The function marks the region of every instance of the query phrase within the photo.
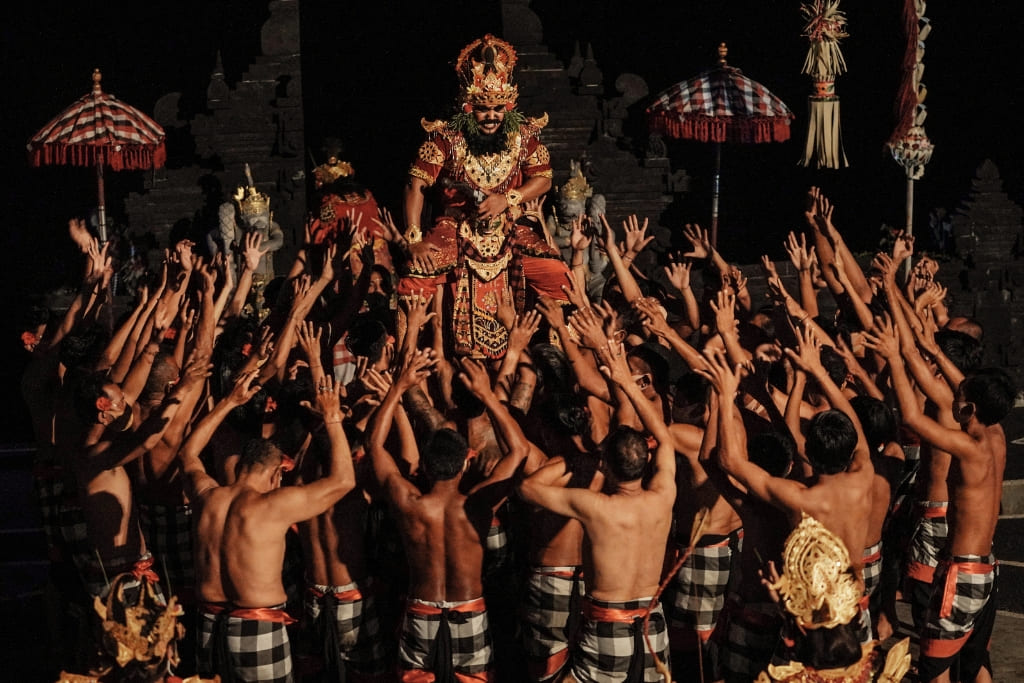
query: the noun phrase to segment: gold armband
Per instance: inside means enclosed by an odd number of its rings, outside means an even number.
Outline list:
[[[409,244],[415,244],[422,241],[422,233],[419,225],[415,224],[410,224],[407,228],[404,234],[404,237]]]
[[[522,193],[518,191],[513,189],[505,193],[505,197],[507,201],[509,207],[513,207],[517,206],[521,203],[523,198]]]

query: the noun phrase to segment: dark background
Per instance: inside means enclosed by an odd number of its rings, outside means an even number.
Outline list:
[[[646,79],[651,95],[712,65],[719,41],[730,45],[729,62],[782,98],[797,116],[789,143],[724,147],[722,155],[720,246],[731,260],[752,264],[764,252],[781,259],[784,234],[800,225],[804,192],[809,185],[821,185],[837,205],[836,221],[856,250],[874,249],[882,224],[903,226],[906,178],[882,146],[894,127],[892,112],[904,40],[900,32],[901,0],[847,0],[848,37],[841,46],[850,71],[837,79],[848,170],[810,170],[796,165],[802,151],[810,78],[800,73],[807,47],[798,1],[536,0],[529,5],[543,21],[546,45],[567,64],[575,43],[590,44],[610,94],[617,75],[632,72]],[[35,295],[79,278],[81,265],[65,234],[68,217],[87,213],[96,203],[95,174],[83,168],[29,168],[24,145],[41,126],[90,89],[92,68],[102,69],[104,90],[150,114],[159,96],[181,91],[184,117],[199,111],[219,51],[229,84],[234,84],[259,51],[259,30],[270,11],[259,2],[237,0],[157,2],[18,3],[8,9],[2,40],[5,88],[0,156],[5,186],[0,271],[9,306],[3,349],[8,355],[2,386],[13,386],[22,365],[17,322],[21,307]],[[307,142],[315,155],[324,135],[343,138],[347,157],[383,204],[397,210],[404,173],[422,136],[418,119],[449,116],[456,86],[452,63],[463,45],[488,31],[501,34],[499,2],[319,2],[301,1]],[[1024,187],[1019,110],[1024,101],[1019,50],[1022,4],[984,1],[931,3],[926,13],[933,25],[924,57],[929,113],[925,127],[937,150],[922,179],[916,183],[915,232],[927,241],[927,215],[934,206],[953,210],[967,195],[976,168],[987,157],[997,164],[1011,199],[1022,204]],[[686,169],[694,184],[680,211],[686,220],[709,221],[711,146],[678,141],[670,146],[673,167]],[[107,206],[115,221],[125,193],[142,188],[141,172],[107,173]],[[15,409],[1,433],[28,438],[23,416]],[[643,137],[641,102],[628,125],[631,132]]]

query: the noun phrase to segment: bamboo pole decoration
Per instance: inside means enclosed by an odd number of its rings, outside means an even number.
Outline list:
[[[907,42],[903,62],[903,76],[896,104],[896,129],[888,142],[888,147],[895,161],[904,168],[907,180],[907,191],[905,233],[913,236],[913,207],[914,183],[922,177],[926,166],[932,157],[934,146],[927,136],[923,125],[928,111],[924,103],[928,90],[921,80],[924,72],[924,42],[931,30],[930,22],[924,15],[926,3],[922,0],[905,0],[903,17]],[[910,267],[909,259],[905,267]]]
[[[816,168],[839,168],[849,166],[842,144],[839,98],[835,90],[835,78],[847,70],[845,61],[839,46],[840,40],[847,37],[845,14],[838,9],[839,0],[816,0],[801,6],[801,11],[806,21],[803,34],[811,43],[801,71],[814,79],[814,92],[808,99],[808,127],[804,153],[799,165],[807,167],[813,164]]]

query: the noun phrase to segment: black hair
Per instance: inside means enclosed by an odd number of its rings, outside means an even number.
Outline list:
[[[1013,381],[1007,372],[998,368],[984,368],[971,373],[962,383],[960,388],[965,400],[974,404],[978,420],[985,425],[993,425],[1004,419],[1013,407],[1017,391]]]
[[[795,651],[795,659],[817,670],[849,667],[859,661],[863,654],[857,628],[860,621],[856,618],[849,623],[827,628],[808,629],[798,639]]]
[[[812,466],[817,473],[829,475],[845,471],[850,465],[857,442],[857,430],[848,416],[837,410],[826,410],[815,415],[808,424],[805,447],[806,455]]]
[[[97,399],[105,395],[104,387],[111,382],[105,372],[94,372],[77,373],[73,382],[73,402],[76,414],[81,419],[90,423],[94,423],[98,412]]]
[[[91,325],[75,333],[67,335],[61,342],[58,357],[61,364],[68,368],[91,369],[96,365],[110,337],[99,325]]]
[[[372,362],[379,360],[387,342],[388,332],[383,323],[375,317],[362,314],[357,316],[348,330],[346,343],[349,349],[354,355],[366,357]]]
[[[820,347],[820,360],[829,377],[837,387],[842,387],[846,380],[848,372],[845,360],[832,346],[827,346]]]
[[[620,425],[609,434],[605,446],[605,460],[612,474],[620,481],[632,481],[642,478],[647,468],[649,450],[647,440],[643,433],[627,426]]]
[[[456,430],[449,428],[440,428],[433,432],[421,450],[420,457],[424,472],[431,479],[441,481],[450,480],[458,476],[464,466],[469,448],[466,439]]]
[[[860,422],[868,444],[872,451],[876,451],[882,445],[897,440],[898,434],[898,425],[895,414],[884,401],[867,395],[859,395],[850,399],[850,403]]]
[[[567,356],[563,350],[557,346],[549,343],[537,343],[530,346],[530,355],[541,382],[539,389],[555,392],[567,392],[571,390],[576,380]]]
[[[670,365],[667,358],[668,352],[656,342],[645,342],[634,347],[628,351],[627,356],[634,356],[642,360],[649,366],[652,382],[657,393],[663,395],[667,389],[670,372]]]
[[[972,336],[960,331],[948,329],[943,329],[935,332],[935,341],[944,355],[963,373],[968,373],[977,370],[981,367],[983,351],[982,343]]]
[[[790,470],[793,461],[797,453],[797,447],[794,439],[787,433],[773,430],[756,433],[748,442],[747,448],[749,460],[772,476],[777,477],[785,477]]]
[[[241,472],[258,467],[277,466],[282,460],[282,450],[270,440],[260,437],[256,437],[248,440],[243,447],[235,471]]]

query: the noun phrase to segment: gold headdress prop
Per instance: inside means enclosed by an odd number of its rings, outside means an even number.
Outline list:
[[[783,555],[783,572],[778,582],[771,586],[780,593],[785,608],[803,628],[829,628],[848,623],[857,615],[862,591],[854,573],[850,569],[849,553],[842,540],[812,517],[803,513],[801,522],[791,533],[787,539]]]
[[[247,180],[247,186],[237,188],[234,198],[239,207],[240,213],[244,216],[252,216],[270,213],[270,196],[261,192],[255,187],[249,165],[246,162],[245,169],[245,173]]]
[[[581,165],[575,161],[570,161],[570,177],[558,190],[559,195],[562,199],[569,200],[577,200],[584,201],[593,195],[593,189],[588,183],[582,172]]]
[[[328,185],[343,177],[354,175],[354,168],[349,162],[341,160],[332,154],[325,163],[315,167],[313,172],[316,179],[323,185]]]
[[[461,85],[464,110],[468,112],[475,105],[493,106],[504,104],[509,109],[513,109],[518,97],[518,87],[512,83],[513,69],[517,60],[516,52],[512,45],[490,33],[466,46],[459,55],[455,68]]]

